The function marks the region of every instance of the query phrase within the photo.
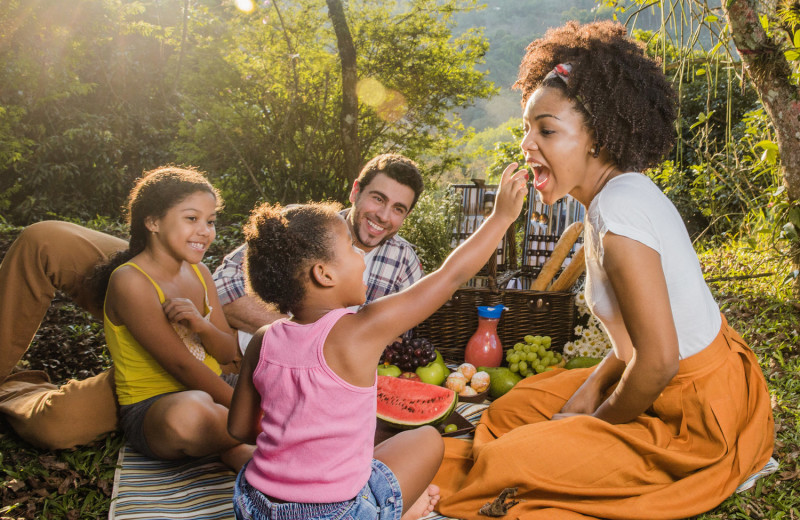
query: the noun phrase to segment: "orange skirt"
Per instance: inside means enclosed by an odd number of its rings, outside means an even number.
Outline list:
[[[511,508],[505,518],[554,520],[593,517],[615,519],[675,519],[693,516],[712,509],[732,494],[740,483],[764,466],[773,452],[774,425],[767,385],[754,354],[724,319],[721,332],[702,352],[680,361],[678,373],[647,412],[630,423],[614,425],[590,416],[577,416],[555,421],[550,421],[594,369],[558,370],[527,378],[485,410],[473,441],[445,439],[445,458],[433,482],[441,487],[441,500],[436,510],[453,518],[477,519],[480,507],[496,498],[504,488],[518,487],[516,498],[525,500]]]

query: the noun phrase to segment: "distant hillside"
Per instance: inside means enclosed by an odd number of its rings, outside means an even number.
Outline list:
[[[577,20],[581,22],[613,18],[612,8],[598,7],[595,0],[485,0],[486,8],[478,11],[458,15],[456,33],[474,27],[484,27],[484,34],[490,42],[490,48],[486,56],[485,70],[489,70],[489,79],[500,89],[500,93],[492,99],[479,101],[475,106],[464,109],[460,114],[466,126],[472,126],[478,131],[505,123],[509,118],[521,116],[519,92],[511,90],[511,86],[516,80],[520,63],[526,46],[535,39],[543,35],[548,28],[560,25],[569,20]],[[652,16],[640,16],[635,27],[646,29],[657,29],[659,20]]]

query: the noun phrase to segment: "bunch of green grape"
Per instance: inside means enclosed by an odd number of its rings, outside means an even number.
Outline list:
[[[506,361],[510,370],[519,374],[524,377],[537,373],[541,373],[548,369],[551,365],[556,365],[562,362],[562,354],[549,350],[551,345],[551,338],[548,336],[539,336],[525,335],[523,342],[517,343],[506,351]]]

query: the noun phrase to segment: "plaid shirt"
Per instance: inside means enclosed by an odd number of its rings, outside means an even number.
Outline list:
[[[396,234],[372,252],[373,256],[367,268],[367,288],[366,303],[386,295],[397,292],[411,285],[424,275],[420,261],[411,244]],[[245,295],[245,276],[243,266],[247,245],[243,244],[224,257],[223,261],[213,274],[215,285],[222,305],[228,304]],[[345,216],[349,210],[345,210],[341,213]]]

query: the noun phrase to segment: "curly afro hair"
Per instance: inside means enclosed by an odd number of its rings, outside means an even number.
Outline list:
[[[341,208],[340,203],[326,202],[286,206],[263,204],[254,209],[244,230],[248,247],[245,262],[249,290],[266,302],[276,304],[282,313],[296,312],[305,295],[305,283],[310,280],[309,269],[313,264],[332,260],[333,242],[333,223],[342,219],[338,212]]]
[[[644,44],[628,37],[625,27],[618,23],[607,21],[589,23],[584,25],[571,21],[560,27],[548,30],[543,37],[534,41],[528,46],[520,67],[519,76],[513,87],[521,90],[523,108],[536,88],[549,87],[560,89],[583,115],[587,127],[593,131],[597,142],[605,148],[619,168],[629,171],[641,171],[657,164],[674,145],[675,139],[676,95],[661,70],[658,62],[646,56]],[[557,65],[570,63],[572,68],[566,83],[557,76],[547,76]]]

